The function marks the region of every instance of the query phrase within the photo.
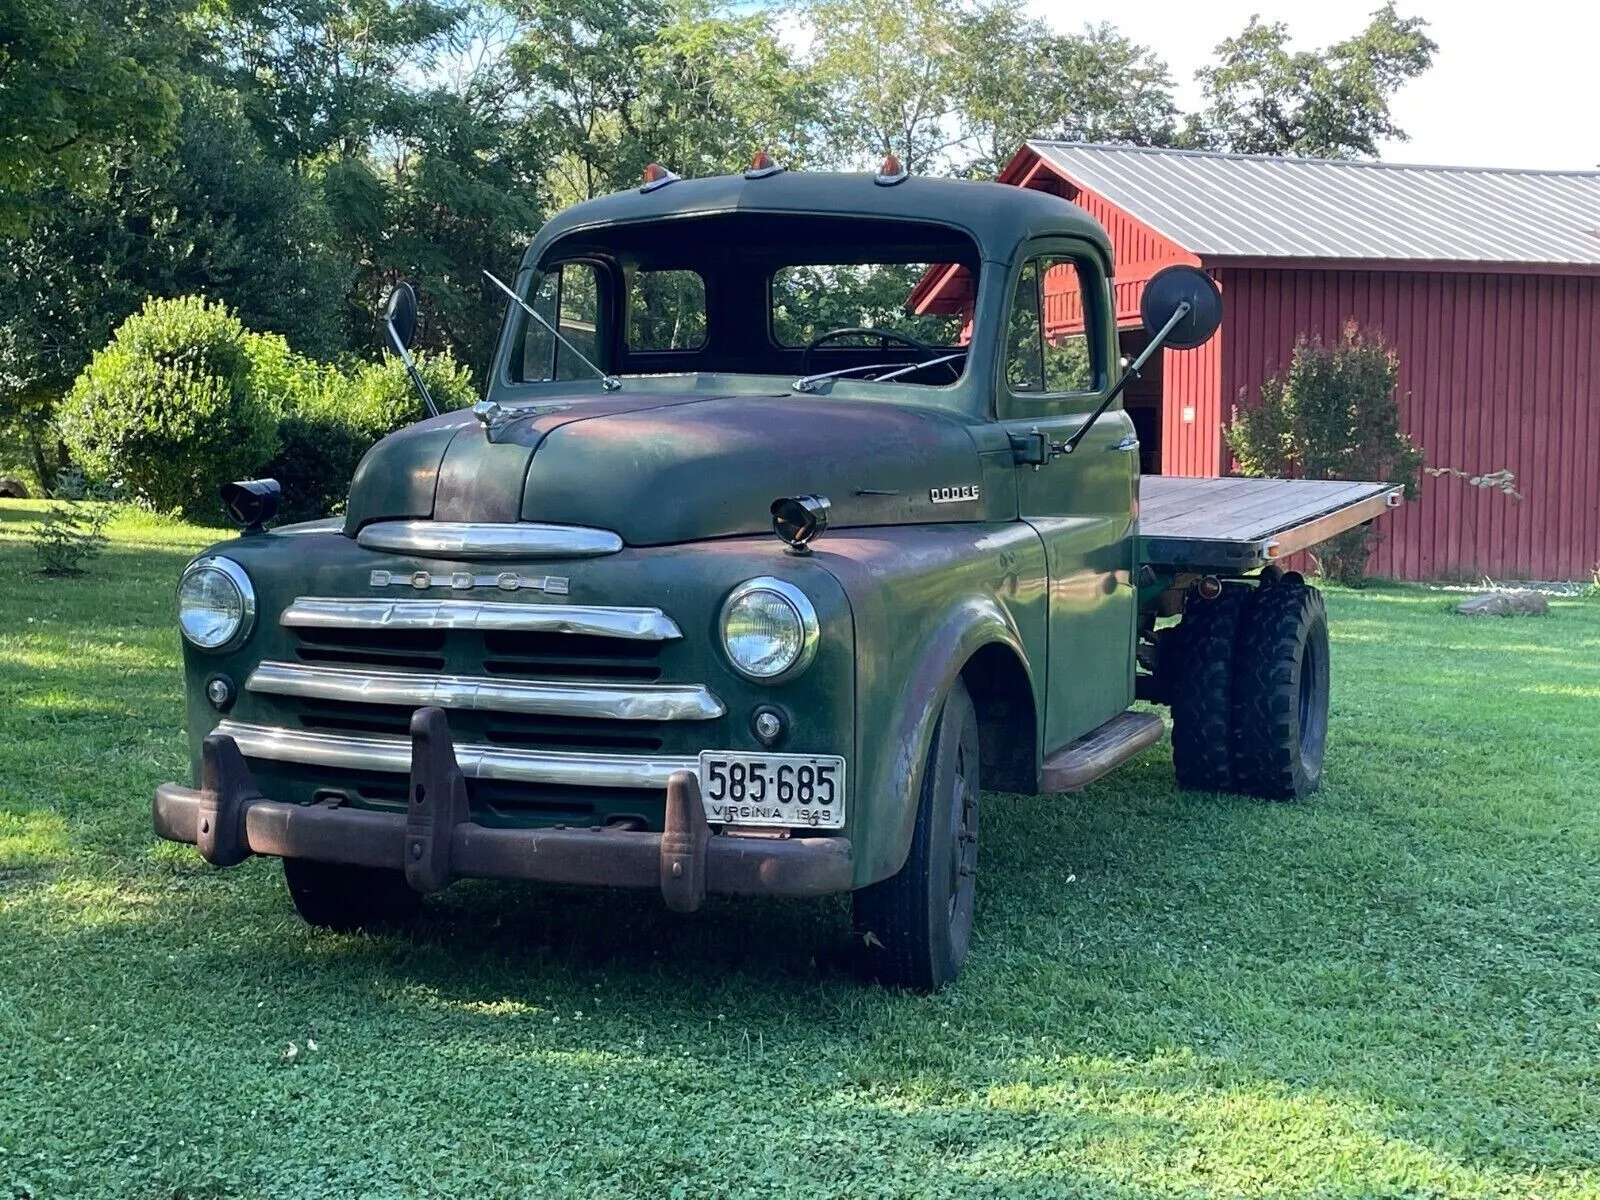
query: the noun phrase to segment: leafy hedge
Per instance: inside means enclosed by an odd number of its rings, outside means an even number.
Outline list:
[[[278,412],[258,365],[273,356],[262,344],[274,339],[249,332],[223,305],[198,296],[171,300],[150,300],[116,330],[109,345],[95,354],[66,397],[58,417],[64,439],[78,465],[93,479],[119,479],[132,493],[160,511],[176,509],[191,517],[215,516],[217,481],[244,476],[275,453]]]
[[[278,480],[284,489],[281,517],[288,521],[311,519],[336,511],[344,503],[350,481],[361,458],[373,444],[388,433],[427,416],[399,360],[391,358],[378,362],[362,362],[345,371],[325,366],[295,389],[278,428],[279,450],[260,473]],[[418,367],[436,404],[443,410],[469,406],[478,398],[467,370],[448,356],[418,356]]]
[[[359,459],[379,438],[426,415],[398,360],[325,365],[295,353],[280,335],[250,332],[224,304],[195,297],[152,299],[121,325],[72,386],[59,414],[62,435],[76,462],[92,482],[119,482],[132,496],[160,511],[178,510],[191,519],[212,520],[220,515],[217,486],[230,479],[270,475],[284,486],[283,520],[322,516],[340,507]],[[467,371],[447,355],[417,359],[428,388],[441,408],[463,407],[477,399]]]

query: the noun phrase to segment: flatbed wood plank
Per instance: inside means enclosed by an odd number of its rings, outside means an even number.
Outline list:
[[[1250,485],[1259,481],[1232,481],[1234,486],[1217,488],[1208,494],[1204,493],[1190,497],[1184,511],[1158,517],[1156,522],[1166,536],[1233,537],[1248,536],[1248,526],[1242,525],[1235,516],[1240,510],[1268,499],[1280,510],[1291,503],[1286,495],[1276,492],[1270,497],[1264,495],[1262,489]]]
[[[1206,478],[1145,477],[1141,482],[1140,534],[1145,562],[1170,566],[1208,566],[1245,571],[1264,564],[1265,547],[1272,541],[1283,555],[1320,543],[1339,532],[1383,513],[1392,485],[1343,481]]]
[[[1141,505],[1140,533],[1147,537],[1240,541],[1260,540],[1364,498],[1389,491],[1391,485],[1345,481],[1240,479],[1228,477],[1201,480],[1183,479],[1182,489],[1168,489],[1163,477],[1148,477],[1141,481],[1141,493],[1153,495],[1156,502]],[[1182,510],[1172,512],[1167,502],[1175,500]],[[1210,486],[1194,488],[1195,482]]]
[[[1230,479],[1204,480],[1215,486],[1189,489],[1174,498],[1172,503],[1161,503],[1148,507],[1141,507],[1141,522],[1152,521],[1165,527],[1177,530],[1197,521],[1209,526],[1214,522],[1217,513],[1226,512],[1230,505],[1237,504],[1255,491],[1249,485],[1252,481]]]
[[[1372,485],[1353,484],[1346,487],[1311,496],[1287,496],[1279,491],[1230,510],[1225,515],[1229,525],[1217,535],[1229,539],[1256,536],[1267,536],[1371,495]]]

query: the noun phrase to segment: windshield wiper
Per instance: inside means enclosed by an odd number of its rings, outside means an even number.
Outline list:
[[[795,381],[791,386],[794,391],[811,392],[817,384],[858,372],[895,368],[873,378],[874,383],[898,378],[903,375],[914,373],[922,369],[951,362],[964,357],[967,351],[961,352],[910,364],[883,363],[858,365],[806,376]]]
[[[622,388],[621,382],[601,369],[580,351],[550,322],[529,305],[511,288],[487,270],[483,270],[483,274],[518,305],[528,316],[535,320],[586,366],[590,368],[599,378],[605,391],[616,391]]]

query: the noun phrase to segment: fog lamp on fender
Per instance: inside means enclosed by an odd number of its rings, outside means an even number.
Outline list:
[[[281,485],[274,479],[241,480],[223,484],[219,490],[224,509],[231,520],[242,527],[245,533],[258,533],[263,531],[264,525],[276,515],[281,499]]]
[[[810,543],[826,531],[831,503],[824,495],[810,494],[796,497],[783,497],[772,502],[770,509],[775,532],[795,554],[808,554]]]

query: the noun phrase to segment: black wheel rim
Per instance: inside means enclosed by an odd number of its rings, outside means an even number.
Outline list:
[[[1316,637],[1307,638],[1302,654],[1299,677],[1298,698],[1298,722],[1300,734],[1300,757],[1309,767],[1320,763],[1326,736],[1327,712],[1327,665],[1322,644]]]
[[[952,940],[958,944],[963,938],[965,926],[970,923],[975,879],[977,840],[978,797],[972,787],[967,747],[961,744],[957,749],[950,799],[950,826],[952,834],[949,862],[948,897],[948,915],[952,931]]]

